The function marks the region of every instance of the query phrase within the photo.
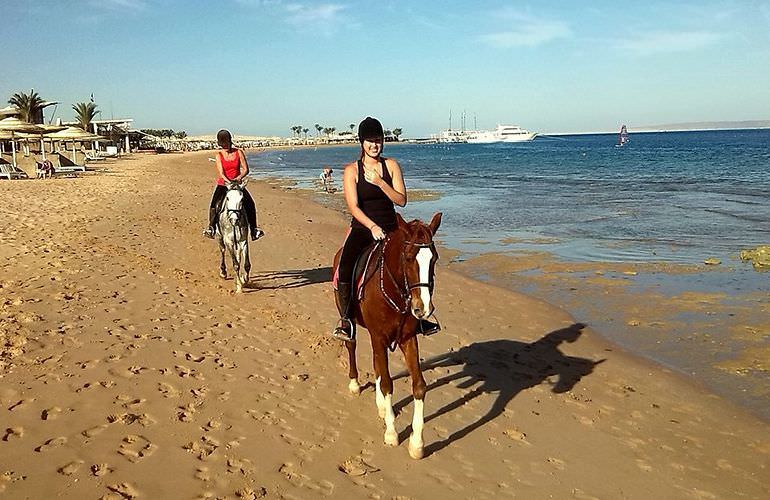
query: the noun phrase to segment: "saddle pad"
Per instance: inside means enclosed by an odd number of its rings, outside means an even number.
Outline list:
[[[356,295],[359,301],[362,298],[364,285],[375,273],[379,267],[377,263],[381,254],[383,246],[375,242],[364,250],[355,263],[353,280],[356,284]],[[339,279],[339,265],[334,269],[333,280],[333,288],[337,291]]]

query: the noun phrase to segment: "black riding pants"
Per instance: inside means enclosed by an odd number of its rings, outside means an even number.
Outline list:
[[[217,221],[219,212],[221,211],[221,206],[227,192],[227,187],[225,186],[217,185],[214,191],[210,205],[210,226],[215,228]],[[245,189],[243,189],[244,198],[243,201],[243,207],[246,213],[248,223],[251,228],[256,228],[257,226],[256,209],[255,204],[249,192]]]
[[[365,228],[352,227],[345,241],[340,259],[339,268],[339,281],[348,283],[352,282],[355,263],[366,247],[370,246],[374,241],[371,231]]]

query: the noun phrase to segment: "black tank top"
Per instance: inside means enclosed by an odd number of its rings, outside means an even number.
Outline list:
[[[380,188],[373,184],[365,180],[364,173],[363,162],[358,159],[358,179],[356,188],[359,208],[377,225],[387,232],[394,230],[397,225],[394,204]],[[392,179],[385,163],[385,159],[381,157],[380,162],[382,166],[382,178],[388,185],[392,187]],[[352,218],[351,227],[368,229],[354,218]]]

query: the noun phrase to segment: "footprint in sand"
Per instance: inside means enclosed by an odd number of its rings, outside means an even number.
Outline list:
[[[99,434],[105,430],[109,426],[106,424],[102,424],[90,428],[83,431],[81,433],[84,437],[91,438]]]
[[[158,448],[158,446],[152,443],[146,438],[144,436],[134,435],[127,435],[123,440],[117,452],[131,462],[135,463],[148,456],[152,455]]]
[[[103,476],[113,471],[113,470],[108,464],[104,463],[95,464],[91,465],[90,470],[92,474],[97,477]]]
[[[49,450],[63,445],[67,443],[67,437],[58,437],[50,439],[43,444],[34,449],[37,452],[45,452]]]
[[[220,443],[215,439],[208,436],[203,436],[198,443],[198,441],[191,442],[183,446],[184,449],[196,456],[199,460],[204,461],[216,451],[220,447]]]
[[[180,391],[170,384],[162,382],[158,383],[158,391],[162,393],[165,398],[178,398],[180,395]]]
[[[24,427],[17,427],[7,428],[3,437],[2,440],[7,442],[12,438],[22,438],[24,434]]]
[[[266,497],[268,492],[265,487],[260,487],[255,490],[249,487],[243,487],[245,488],[238,489],[235,493],[238,498],[242,500],[257,500],[261,498]]]
[[[244,476],[248,476],[254,472],[255,468],[251,461],[245,458],[244,459],[228,458],[227,462],[228,472],[231,473],[239,473]]]
[[[131,500],[139,497],[139,493],[131,484],[123,482],[125,483],[119,483],[107,486],[109,490],[120,496],[116,498],[119,498],[127,500]]]
[[[8,407],[8,411],[14,411],[18,410],[23,409],[36,400],[34,398],[30,398],[28,399],[23,399],[12,405],[12,406]]]
[[[57,469],[60,474],[67,476],[71,475],[77,472],[84,462],[81,460],[76,460],[68,463],[64,465]]]
[[[55,406],[44,410],[41,414],[41,420],[52,420],[58,417],[62,410],[58,407]]]

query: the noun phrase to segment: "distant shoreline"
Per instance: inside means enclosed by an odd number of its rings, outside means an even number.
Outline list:
[[[770,121],[754,121],[745,123],[747,125],[741,125],[742,122],[734,122],[714,123],[713,126],[705,123],[679,124],[660,125],[637,127],[628,127],[628,133],[647,133],[696,132],[719,131],[744,130],[763,130],[770,129]],[[609,131],[571,132],[544,132],[539,134],[539,136],[571,136],[594,135],[614,135],[618,134],[618,130],[613,130]]]

